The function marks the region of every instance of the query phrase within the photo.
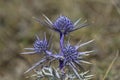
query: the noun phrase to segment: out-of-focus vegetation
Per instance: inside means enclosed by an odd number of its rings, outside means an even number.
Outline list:
[[[120,1],[118,0],[0,0],[0,80],[24,80],[23,73],[31,64],[37,61],[38,61],[40,56],[36,55],[34,57],[29,55],[26,55],[22,56],[18,53],[24,52],[23,48],[28,47],[32,47],[33,42],[35,38],[35,33],[40,34],[42,37],[42,33],[46,31],[49,36],[52,32],[52,31],[43,27],[38,23],[31,17],[35,17],[39,18],[42,13],[43,13],[47,16],[52,20],[54,21],[60,14],[64,15],[68,17],[72,20],[75,21],[79,18],[83,18],[83,20],[87,20],[90,25],[87,27],[79,30],[70,34],[71,38],[71,42],[74,44],[81,40],[84,42],[89,40],[91,39],[95,39],[95,42],[87,46],[80,50],[86,50],[95,49],[97,53],[93,53],[91,57],[89,57],[90,62],[94,63],[93,64],[89,66],[86,70],[90,69],[90,74],[92,74],[96,76],[92,79],[95,80],[102,80],[105,73],[111,63],[111,62],[115,56],[117,50],[120,50]],[[118,55],[118,58],[114,64],[111,70],[108,74],[106,80],[119,80],[120,78],[120,58]],[[57,34],[55,34],[53,39],[54,45],[56,50],[58,50],[59,44],[57,43],[59,39]]]

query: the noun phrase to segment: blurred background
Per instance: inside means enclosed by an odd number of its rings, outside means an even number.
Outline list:
[[[120,0],[0,0],[0,80],[33,80],[31,79],[26,79],[24,73],[24,71],[28,69],[31,65],[40,59],[40,55],[21,55],[18,53],[25,52],[24,48],[27,47],[32,47],[33,43],[35,39],[35,34],[40,34],[38,35],[42,37],[42,32],[47,32],[48,38],[53,32],[53,37],[54,39],[52,40],[54,47],[54,48],[57,52],[59,48],[59,42],[58,44],[59,39],[58,34],[50,30],[45,28],[33,19],[32,17],[40,18],[40,16],[42,13],[49,17],[53,22],[54,22],[57,17],[61,14],[66,16],[70,18],[73,22],[80,18],[87,21],[90,25],[89,26],[73,32],[69,35],[71,39],[71,44],[75,44],[80,41],[85,42],[92,39],[95,39],[95,41],[87,46],[86,46],[81,49],[82,51],[94,49],[96,52],[91,54],[91,56],[86,58],[88,59],[87,60],[94,64],[87,66],[86,65],[86,70],[90,70],[90,74],[93,74],[94,76],[93,80],[102,80],[105,73],[112,61],[116,55],[117,50],[120,50]],[[106,80],[119,80],[120,78],[120,56],[118,56],[109,73],[107,76]]]

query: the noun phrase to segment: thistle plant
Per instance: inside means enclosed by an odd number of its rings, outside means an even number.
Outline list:
[[[30,50],[30,52],[24,52],[21,54],[42,54],[45,56],[42,58],[30,68],[24,73],[27,73],[32,70],[36,71],[35,72],[35,74],[31,76],[36,76],[37,79],[40,80],[44,77],[48,76],[48,80],[72,80],[76,79],[81,80],[87,80],[92,78],[92,75],[85,75],[89,72],[81,72],[85,68],[80,64],[84,63],[91,64],[90,62],[84,61],[84,58],[82,57],[89,55],[89,53],[94,52],[94,50],[82,52],[79,51],[79,48],[88,44],[94,41],[95,40],[91,40],[87,42],[83,43],[77,43],[76,45],[72,45],[69,40],[65,42],[65,39],[66,35],[70,34],[70,32],[72,32],[81,28],[87,26],[87,25],[86,21],[82,22],[83,23],[77,24],[82,20],[80,19],[79,19],[74,23],[68,18],[65,16],[59,15],[61,16],[57,18],[55,22],[52,22],[49,18],[44,15],[43,14],[44,19],[39,19],[35,18],[36,22],[37,21],[44,26],[54,31],[59,34],[59,38],[60,38],[59,42],[60,46],[59,52],[53,53],[54,52],[50,49],[51,37],[48,42],[46,35],[44,32],[44,37],[45,38],[41,39],[36,35],[36,39],[34,43],[32,48],[25,48],[26,50]],[[53,61],[58,61],[58,67],[53,67],[55,66],[51,65]],[[40,67],[40,70],[34,70],[38,67]],[[46,62],[47,64],[49,61],[49,65],[46,66]]]

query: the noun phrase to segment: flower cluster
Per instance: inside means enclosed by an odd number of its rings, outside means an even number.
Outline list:
[[[83,56],[87,55],[92,52],[94,52],[94,50],[91,51],[79,52],[79,48],[92,42],[94,41],[92,40],[91,40],[87,42],[83,43],[79,43],[75,45],[70,44],[69,39],[67,43],[65,43],[64,39],[66,35],[67,34],[68,34],[73,31],[80,29],[80,28],[85,26],[88,25],[84,22],[80,24],[77,24],[82,20],[80,19],[79,19],[74,23],[68,18],[66,16],[62,16],[61,14],[60,18],[59,16],[55,22],[52,22],[49,18],[44,15],[43,14],[44,19],[38,19],[34,18],[44,26],[49,27],[47,28],[54,30],[52,31],[56,31],[59,34],[60,38],[60,52],[56,53],[56,54],[54,53],[50,50],[49,49],[50,45],[46,38],[46,35],[44,35],[44,39],[40,39],[37,35],[36,38],[36,39],[33,45],[33,48],[24,48],[28,50],[33,50],[30,52],[24,52],[21,54],[31,54],[40,53],[44,53],[44,57],[39,61],[36,63],[30,68],[25,72],[28,72],[32,70],[38,66],[44,66],[45,62],[50,62],[50,63],[55,60],[58,60],[59,64],[58,62],[59,67],[58,67],[62,74],[66,74],[65,68],[70,68],[70,70],[72,70],[79,80],[83,80],[79,74],[78,71],[79,71],[79,67],[83,67],[81,65],[81,63],[87,63],[91,64],[88,62],[83,60]],[[49,66],[51,66],[50,64]]]

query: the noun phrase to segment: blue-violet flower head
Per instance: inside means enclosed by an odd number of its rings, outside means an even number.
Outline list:
[[[53,25],[57,31],[61,32],[62,33],[68,32],[72,30],[74,27],[74,26],[71,20],[68,18],[64,16],[60,16],[54,23]]]
[[[33,48],[24,48],[27,50],[31,50],[31,52],[24,52],[20,54],[29,54],[40,53],[45,52],[46,54],[46,50],[47,51],[49,47],[49,43],[46,39],[46,35],[45,34],[44,39],[40,39],[37,35],[36,38],[36,39],[33,45]]]
[[[76,60],[78,56],[78,52],[75,48],[75,47],[71,45],[67,45],[67,46],[63,48],[63,54],[65,59],[65,63],[70,62]]]
[[[81,56],[85,55],[89,55],[87,54],[95,51],[94,50],[90,51],[80,52],[78,50],[79,48],[92,42],[94,41],[92,40],[89,41],[81,44],[79,44],[79,43],[75,45],[74,46],[69,43],[66,45],[64,47],[62,51],[63,57],[64,59],[59,60],[60,64],[59,62],[59,68],[61,69],[65,67],[67,65],[71,64],[75,64],[79,65],[80,63],[81,62],[90,64],[89,63],[89,62],[82,60],[84,58]]]
[[[62,33],[63,34],[67,34],[71,32],[79,29],[88,25],[87,23],[86,25],[86,21],[82,22],[83,23],[78,24],[81,20],[81,18],[79,19],[74,23],[68,18],[65,16],[61,16],[57,18],[55,22],[52,22],[47,16],[43,15],[43,18],[39,19],[35,18],[35,20],[42,24],[42,25],[47,27],[51,29],[60,33],[61,34]]]
[[[40,40],[37,36],[37,38],[33,45],[34,46],[34,50],[36,53],[40,53],[46,51],[48,48],[48,43],[46,39],[42,40]]]

